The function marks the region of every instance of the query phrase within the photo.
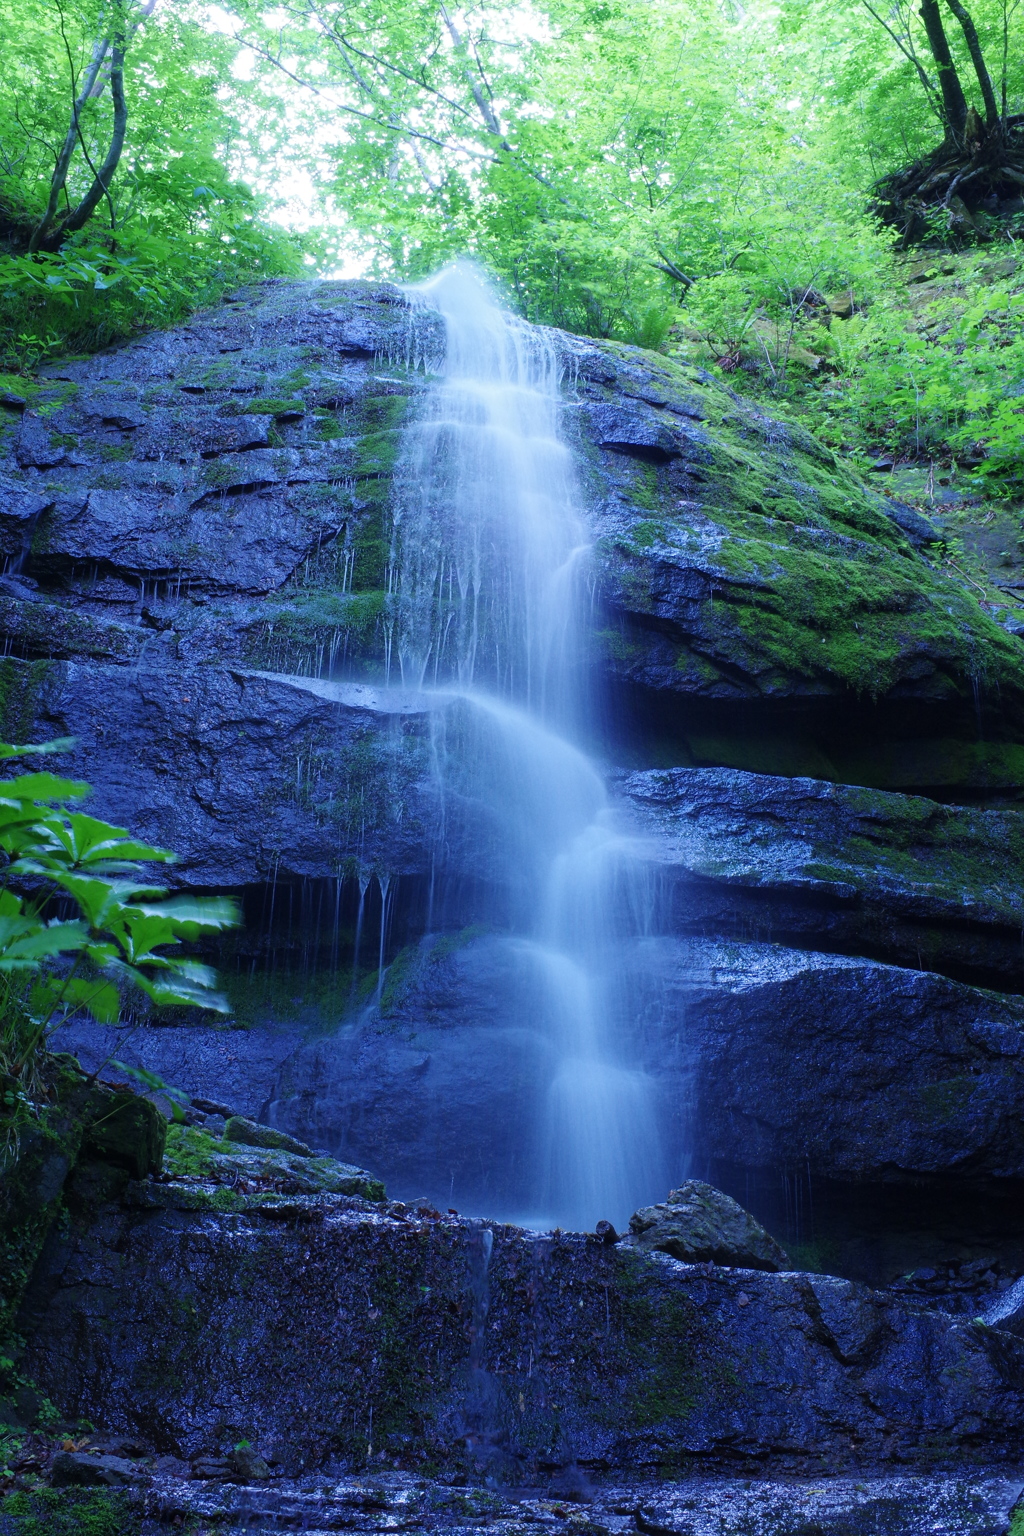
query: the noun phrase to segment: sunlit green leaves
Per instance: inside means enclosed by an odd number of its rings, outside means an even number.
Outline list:
[[[6,0],[0,16],[0,197],[8,233],[0,260],[0,351],[25,368],[50,352],[93,346],[147,324],[170,322],[229,282],[299,270],[301,252],[296,242],[261,218],[262,205],[239,177],[236,162],[248,125],[255,129],[244,93],[231,91],[236,44],[182,6],[162,5],[138,24],[128,50],[124,80],[129,116],[125,150],[108,193],[85,228],[57,250],[24,256],[14,231],[31,228],[45,208],[54,161],[70,124],[70,103],[110,18],[109,8],[90,0]],[[71,206],[86,190],[110,140],[111,92],[101,86],[85,103],[79,119],[81,138],[72,158],[67,189]]]
[[[0,846],[8,860],[0,893],[0,974],[21,975],[30,981],[20,1005],[29,1024],[24,1040],[25,1052],[34,1050],[54,1024],[81,1010],[108,1024],[118,1019],[123,989],[133,987],[159,1005],[197,1005],[225,1012],[212,969],[181,953],[180,945],[237,924],[236,905],[228,899],[168,895],[165,887],[140,878],[145,865],[170,862],[175,855],[131,837],[126,830],[67,807],[88,793],[88,785],[47,773],[31,773],[0,781]],[[72,901],[80,916],[70,921],[43,918],[47,902],[56,894]],[[24,753],[8,747],[0,755],[9,759]]]

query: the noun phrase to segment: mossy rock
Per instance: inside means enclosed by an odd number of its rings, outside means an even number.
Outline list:
[[[31,1490],[10,1493],[0,1501],[0,1528],[6,1536],[137,1536],[141,1529],[140,1515],[132,1507],[128,1494],[120,1490],[35,1487]]]
[[[23,1293],[53,1221],[61,1209],[68,1178],[83,1156],[141,1178],[160,1170],[167,1124],[155,1105],[133,1093],[89,1085],[74,1058],[61,1055],[44,1062],[45,1098],[35,1106],[34,1117],[19,1130],[16,1155],[0,1180],[0,1341],[9,1334]],[[94,1195],[104,1183],[102,1177],[92,1185]]]
[[[378,1203],[385,1199],[385,1187],[379,1179],[364,1170],[322,1154],[296,1153],[280,1146],[263,1146],[217,1138],[196,1127],[172,1125],[168,1131],[163,1170],[173,1179],[201,1181],[206,1184],[226,1186],[218,1193],[234,1196],[238,1180],[247,1180],[265,1199],[277,1195],[347,1195]],[[214,1191],[197,1200],[197,1208],[205,1203],[219,1209]]]
[[[92,1156],[126,1170],[135,1179],[160,1171],[167,1136],[167,1121],[153,1103],[133,1093],[98,1090],[91,1095],[87,1110],[89,1119],[82,1150]]]
[[[973,588],[941,563],[941,547],[930,560],[906,535],[907,512],[872,490],[797,424],[768,416],[700,371],[629,348],[571,343],[588,383],[578,439],[600,498],[598,553],[612,626],[603,618],[603,654],[612,673],[661,693],[723,700],[804,698],[916,699],[934,706],[953,703],[973,717],[976,699],[998,725],[1002,739],[1024,739],[1024,644],[997,624]]]

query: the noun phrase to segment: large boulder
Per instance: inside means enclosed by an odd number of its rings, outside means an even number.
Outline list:
[[[837,1181],[850,1187],[961,1190],[966,1198],[1016,1189],[1024,1178],[1024,1135],[1018,1110],[1024,1091],[1024,1001],[907,967],[747,940],[690,937],[636,940],[606,953],[609,974],[629,980],[637,1010],[616,1025],[634,1063],[653,1083],[668,1180],[694,1170],[743,1199],[744,1180],[757,1176]],[[124,1046],[128,1061],[152,1062],[166,1079],[194,1094],[223,1101],[222,1083],[231,1079],[234,1106],[350,1163],[375,1169],[400,1199],[426,1194],[440,1205],[507,1217],[529,1213],[543,1155],[536,1130],[552,1062],[552,1043],[538,1024],[536,980],[513,941],[470,932],[409,947],[386,975],[381,998],[332,1032],[227,1032],[190,1024],[139,1030]],[[91,1061],[117,1048],[114,1031],[79,1024],[60,1037]]]
[[[810,1172],[820,1177],[856,1182],[915,1184],[942,1179],[948,1188],[1024,1179],[1024,1128],[1018,1111],[1024,1089],[1024,1000],[977,989],[931,974],[849,957],[807,953],[770,945],[694,942],[652,941],[643,953],[649,976],[676,990],[678,1017],[685,1014],[692,1079],[693,1143],[709,1162]]]
[[[723,706],[743,702],[769,739],[791,728],[790,762],[829,750],[825,738],[849,761],[857,748],[826,701],[903,710],[886,715],[889,740],[918,736],[976,738],[976,696],[994,741],[1020,741],[1024,651],[960,584],[929,563],[907,536],[905,510],[867,489],[799,426],[781,423],[693,368],[614,344],[566,341],[577,384],[578,442],[591,461],[599,557],[607,618],[606,665],[625,685],[659,699],[663,713],[674,698],[690,700],[678,728],[699,763],[709,735],[717,733],[719,762],[756,767],[757,741],[742,744],[741,714]],[[984,676],[977,690],[977,657],[984,654]],[[878,763],[875,774],[904,771]],[[695,700],[717,707],[695,712]]]
[[[637,1245],[644,1250],[664,1252],[685,1263],[709,1262],[720,1265],[779,1272],[790,1267],[786,1253],[754,1218],[729,1196],[700,1180],[690,1179],[669,1194],[665,1202],[640,1209],[630,1218],[630,1232]]]
[[[89,811],[131,828],[134,834],[176,851],[179,860],[165,870],[169,882],[196,887],[231,887],[291,877],[334,879],[351,871],[356,859],[398,872],[419,872],[429,865],[431,792],[426,763],[425,718],[422,706],[361,684],[336,685],[233,668],[201,667],[129,672],[106,666],[59,662],[34,679],[29,705],[35,712],[38,735],[75,738],[75,752],[64,762],[94,787]]]
[[[37,1065],[35,1113],[18,1127],[11,1126],[0,1187],[0,1339],[9,1339],[18,1305],[50,1228],[63,1209],[69,1181],[77,1180],[103,1190],[105,1198],[121,1189],[129,1177],[142,1178],[160,1170],[166,1135],[166,1122],[157,1108],[124,1085],[114,1087],[89,1081],[71,1056],[45,1055]]]

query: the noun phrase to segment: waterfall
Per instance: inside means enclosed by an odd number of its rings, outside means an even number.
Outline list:
[[[570,449],[559,431],[559,365],[549,335],[502,312],[473,268],[458,263],[416,292],[413,302],[441,313],[447,345],[443,375],[432,385],[417,420],[407,428],[396,483],[391,561],[395,576],[393,656],[404,686],[434,691],[433,762],[443,812],[438,859],[456,822],[472,843],[475,863],[484,872],[475,920],[506,937],[530,998],[526,1026],[543,1038],[532,1149],[535,1198],[529,1211],[480,1212],[534,1224],[587,1230],[604,1217],[621,1227],[635,1207],[665,1193],[653,1086],[636,1062],[634,1011],[617,978],[616,947],[648,930],[652,897],[638,844],[620,824],[598,768],[581,749],[589,713],[586,659],[588,536]]]

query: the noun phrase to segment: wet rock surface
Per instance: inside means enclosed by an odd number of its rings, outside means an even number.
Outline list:
[[[649,856],[671,888],[672,924],[677,931],[759,933],[798,942],[813,934],[817,947],[871,953],[917,969],[940,970],[995,983],[1014,992],[1024,988],[1024,953],[1020,937],[1024,914],[1019,875],[1024,861],[1024,816],[1021,812],[942,804],[929,799],[816,780],[707,769],[676,769],[620,774],[615,785],[641,831],[651,837]]]
[[[75,1022],[57,1037],[92,1069],[115,1054],[201,1099],[158,1157],[163,1124],[78,1135],[70,1125],[30,1152],[35,1206],[17,1255],[20,1287],[50,1228],[21,1316],[25,1369],[65,1412],[136,1440],[145,1454],[71,1444],[65,1468],[127,1460],[125,1495],[148,1532],[182,1523],[215,1529],[516,1529],[556,1524],[661,1536],[1005,1534],[1019,1487],[991,1469],[1015,1457],[1024,1421],[1016,1283],[1024,1270],[1022,855],[1024,648],[930,558],[930,533],[850,475],[829,453],[700,374],[631,348],[561,337],[566,424],[578,447],[595,540],[594,674],[630,742],[606,733],[619,809],[641,829],[657,920],[597,962],[636,984],[636,1071],[657,1082],[667,1190],[688,1170],[729,1191],[785,1240],[793,1265],[742,1209],[728,1245],[694,1246],[669,1201],[627,1241],[458,1217],[450,1206],[525,1221],[543,1153],[538,1095],[553,1062],[523,951],[464,915],[494,872],[431,778],[436,707],[379,684],[389,649],[390,487],[409,420],[439,359],[437,327],[386,284],[265,284],[177,329],[45,372],[25,409],[0,409],[0,736],[77,741],[58,767],[94,783],[93,811],[181,854],[168,876],[178,886],[259,893],[247,948],[224,954],[238,976],[265,975],[270,1003],[253,1029],[146,1021],[130,1035]],[[330,972],[320,1003],[279,1010],[301,970]],[[968,1464],[978,1476],[876,1476],[879,1463]],[[232,1116],[269,1128],[270,1146],[220,1138]],[[857,1480],[781,1482],[823,1468],[857,1467]],[[468,1480],[459,1488],[415,1475],[427,1464]],[[642,1472],[686,1482],[598,1485]],[[774,1480],[702,1479],[739,1468]],[[883,1291],[817,1270],[887,1281]]]
[[[924,1519],[934,1536],[1006,1536],[1011,1506],[1022,1480],[999,1475],[953,1478],[908,1476],[862,1480],[824,1479],[814,1483],[693,1479],[678,1486],[604,1485],[582,1478],[562,1496],[557,1488],[523,1491],[430,1483],[408,1476],[384,1475],[378,1478],[269,1489],[218,1490],[217,1496],[189,1484],[169,1485],[158,1480],[132,1504],[149,1515],[156,1530],[171,1524],[177,1514],[202,1520],[220,1498],[217,1529],[229,1534],[245,1529],[356,1529],[489,1530],[510,1535],[546,1528],[620,1536],[639,1531],[651,1536],[744,1536],[807,1536],[814,1530],[857,1536],[918,1536]]]
[[[771,1271],[785,1270],[791,1267],[787,1256],[778,1243],[736,1201],[701,1180],[688,1180],[679,1188],[670,1192],[665,1202],[636,1211],[630,1221],[630,1237],[642,1250],[663,1252],[686,1263],[708,1262],[720,1265]]]
[[[940,1178],[972,1187],[1024,1178],[1024,1150],[1018,1110],[1024,1085],[1024,1006],[1019,999],[876,961],[749,942],[654,938],[618,949],[607,961],[633,980],[649,1011],[640,1017],[641,1064],[659,1081],[673,1167],[687,1146],[699,1146],[703,1157],[748,1169],[795,1168],[828,1179],[912,1184]],[[500,939],[470,937],[460,946],[424,945],[387,1006],[333,1037],[304,1046],[283,1066],[271,1098],[275,1121],[299,1136],[378,1168],[395,1189],[413,1194],[413,1184],[462,1206],[469,1195],[485,1209],[512,1209],[528,1187],[536,1088],[550,1047],[544,1035],[531,1027],[531,980],[515,950]],[[502,1149],[489,1185],[471,1182],[485,1145]],[[452,1169],[454,1183],[430,1189],[430,1169]]]
[[[172,1126],[169,1132],[164,1168],[172,1184],[183,1181],[190,1186],[200,1186],[196,1194],[205,1195],[210,1187],[223,1186],[243,1196],[254,1193],[355,1195],[369,1200],[384,1200],[385,1188],[381,1181],[366,1170],[305,1148],[296,1152],[297,1142],[267,1127],[255,1125],[253,1140],[241,1141],[228,1137],[229,1120],[220,1137],[196,1126]],[[147,1190],[145,1183],[133,1184],[129,1197],[136,1203],[150,1199],[156,1205],[179,1198],[174,1189],[165,1192],[162,1180],[159,1188]]]
[[[198,1536],[241,1536],[241,1532],[297,1531],[312,1536],[341,1529],[370,1532],[409,1529],[416,1531],[494,1532],[496,1536],[521,1536],[544,1528],[598,1536],[664,1536],[803,1536],[826,1531],[832,1536],[916,1536],[924,1529],[938,1536],[1006,1536],[1024,1476],[1011,1469],[981,1469],[963,1476],[914,1474],[776,1479],[754,1471],[744,1478],[688,1476],[677,1480],[612,1479],[578,1468],[548,1476],[533,1486],[486,1485],[467,1475],[428,1478],[385,1468],[360,1475],[318,1473],[289,1477],[273,1465],[267,1478],[239,1479],[227,1457],[184,1463],[169,1457],[144,1456],[135,1463],[132,1485],[116,1495],[122,1530],[132,1536],[152,1536],[184,1526]],[[41,1446],[40,1465],[46,1466],[46,1449]],[[89,1450],[82,1459],[103,1455]]]
[[[981,1233],[979,1253],[950,1255],[966,1261],[1016,1237],[1014,1212],[1024,1174],[1024,1143],[1019,1108],[1024,1090],[1024,1002],[940,976],[871,960],[748,941],[661,937],[624,945],[606,958],[615,973],[631,980],[643,1010],[637,1022],[639,1065],[658,1081],[668,1181],[692,1147],[700,1148],[701,1171],[778,1230],[779,1213],[749,1187],[786,1173],[847,1188],[904,1189],[910,1202],[961,1198],[981,1213],[979,1201],[1005,1199],[1005,1210]],[[300,1035],[180,1027],[140,1029],[125,1045],[127,1059],[149,1064],[190,1093],[215,1098],[225,1073],[233,1074],[235,1105],[306,1143],[377,1172],[401,1199],[427,1193],[437,1204],[507,1217],[526,1213],[542,1156],[537,1119],[552,1046],[535,1022],[534,980],[518,949],[500,937],[469,934],[458,942],[427,939],[394,967],[384,1001],[339,1030],[304,1041]],[[120,1051],[115,1032],[81,1024],[58,1037],[90,1062]],[[935,1262],[908,1251],[891,1273]]]
[[[429,810],[422,709],[380,704],[376,690],[356,684],[347,687],[229,669],[169,667],[145,672],[68,663],[55,666],[42,675],[33,697],[37,735],[74,737],[73,771],[95,787],[89,809],[179,853],[166,878],[191,887],[229,887],[289,876],[337,878],[357,847],[365,860],[386,859],[395,870],[421,872],[429,858]]]
[[[787,1467],[860,1464],[897,1456],[971,1455],[978,1443],[1010,1455],[1024,1423],[1016,1341],[993,1333],[833,1277],[684,1264],[582,1234],[539,1234],[441,1215],[429,1206],[377,1205],[347,1195],[247,1193],[221,1169],[129,1184],[120,1201],[101,1205],[51,1233],[18,1324],[27,1341],[23,1366],[70,1419],[102,1414],[106,1426],[184,1461],[223,1457],[242,1440],[286,1472],[371,1453],[465,1463],[467,1454],[494,1476],[527,1479],[543,1467],[649,1468],[731,1464],[754,1456]]]
[[[149,1069],[194,1099],[197,1095],[251,1119],[264,1118],[281,1065],[305,1043],[304,1033],[295,1027],[272,1030],[244,1030],[190,1022],[158,1027],[139,1027],[134,1033],[80,1018],[63,1025],[53,1034],[54,1048],[73,1053],[90,1073],[108,1062],[104,1075],[116,1080],[119,1072],[109,1064],[113,1057],[136,1069]]]

